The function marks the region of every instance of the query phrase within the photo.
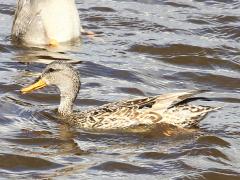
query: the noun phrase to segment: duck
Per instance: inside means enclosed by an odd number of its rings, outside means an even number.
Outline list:
[[[75,1],[76,0],[18,0],[13,22],[12,29],[11,33],[13,41],[22,42],[23,44],[38,45],[45,45],[56,46],[60,43],[76,40],[80,37],[81,33],[89,33],[83,29],[81,25],[79,16]],[[89,31],[90,34],[93,33]]]
[[[59,90],[60,94],[60,104],[58,107],[57,111],[59,115],[64,122],[72,126],[90,130],[121,130],[134,128],[139,126],[144,127],[148,127],[163,123],[184,129],[189,129],[198,127],[199,122],[210,112],[217,110],[220,107],[214,107],[190,104],[188,103],[198,98],[193,96],[207,91],[203,90],[189,90],[182,92],[176,92],[148,97],[141,97],[128,100],[124,100],[117,102],[108,103],[97,108],[80,111],[73,111],[73,105],[81,88],[80,74],[73,66],[60,60],[57,60],[47,65],[35,82],[28,86],[24,87],[20,90],[23,95],[50,85],[56,86]]]

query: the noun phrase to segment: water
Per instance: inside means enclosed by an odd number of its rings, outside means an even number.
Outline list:
[[[217,0],[193,0],[169,1],[125,0],[120,1],[108,0],[76,1],[83,25],[88,30],[94,31],[97,35],[94,39],[83,37],[82,42],[60,51],[51,49],[47,51],[41,48],[28,48],[12,44],[9,38],[16,0],[0,0],[0,51],[1,55],[0,68],[0,168],[1,178],[37,178],[108,179],[112,178],[121,179],[170,179],[240,179],[240,110],[240,35],[239,31],[240,25],[240,2],[236,0],[221,1]],[[19,89],[33,81],[46,63],[59,58],[74,62],[81,74],[82,88],[76,102],[78,109],[92,108],[105,103],[139,96],[152,95],[188,89],[209,89],[213,92],[203,94],[204,97],[211,97],[214,101],[196,103],[217,106],[223,106],[222,110],[212,113],[200,123],[200,129],[191,133],[176,132],[170,136],[159,132],[161,127],[148,134],[121,134],[85,132],[81,130],[68,127],[54,118],[54,112],[59,102],[59,97],[54,87],[47,88],[28,95],[21,95]]]

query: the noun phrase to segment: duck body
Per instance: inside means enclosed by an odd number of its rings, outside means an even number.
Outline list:
[[[81,33],[82,28],[80,24],[80,20],[76,5],[74,0],[18,0],[17,6],[14,18],[12,29],[12,36],[14,40],[21,41],[28,44],[47,45],[53,43],[58,43],[70,41],[75,39],[79,37]]]
[[[63,119],[71,125],[77,126],[81,128],[88,129],[111,130],[116,130],[133,129],[140,126],[153,126],[160,123],[170,124],[182,128],[194,128],[198,127],[200,121],[210,112],[219,109],[213,107],[207,106],[203,106],[191,105],[184,102],[190,100],[193,95],[203,92],[199,90],[191,90],[193,91],[171,93],[167,94],[150,97],[140,98],[112,103],[107,104],[99,107],[99,108],[78,112],[73,113],[65,118]]]
[[[188,103],[197,99],[202,99],[193,96],[206,91],[198,90],[191,90],[183,92],[170,93],[151,97],[146,97],[106,104],[95,109],[88,110],[77,112],[73,112],[73,104],[80,89],[80,76],[76,70],[69,64],[59,61],[57,61],[50,64],[43,70],[42,74],[35,83],[25,88],[21,89],[21,92],[25,94],[44,87],[48,85],[53,85],[57,86],[60,92],[60,104],[58,108],[58,113],[60,114],[60,118],[65,122],[76,127],[93,130],[117,130],[132,129],[139,126],[143,126],[147,127],[162,123],[176,126],[182,128],[193,128],[197,127],[200,121],[210,112],[219,109],[214,107],[196,105],[192,105]]]

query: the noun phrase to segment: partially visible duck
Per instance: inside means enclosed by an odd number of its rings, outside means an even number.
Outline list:
[[[18,0],[13,23],[12,30],[12,36],[13,40],[20,41],[27,44],[38,45],[45,45],[56,46],[60,43],[69,41],[77,39],[81,34],[81,32],[85,32],[80,24],[80,20],[77,8],[74,0]]]

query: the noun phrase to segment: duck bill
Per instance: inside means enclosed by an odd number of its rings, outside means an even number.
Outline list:
[[[21,93],[26,94],[26,93],[30,93],[32,91],[43,88],[43,87],[47,86],[46,82],[41,79],[39,80],[35,83],[26,87],[21,89]]]

